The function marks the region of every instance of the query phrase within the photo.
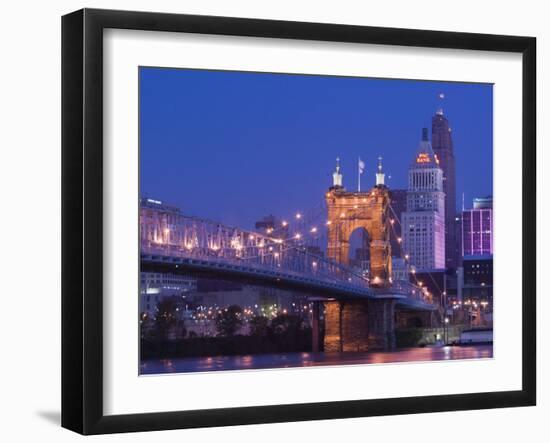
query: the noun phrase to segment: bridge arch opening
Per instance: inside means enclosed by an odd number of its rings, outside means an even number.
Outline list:
[[[348,261],[350,266],[368,277],[370,264],[370,237],[366,227],[361,226],[354,229],[351,233],[348,240],[349,244]]]

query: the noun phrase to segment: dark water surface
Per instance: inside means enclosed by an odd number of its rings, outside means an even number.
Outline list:
[[[388,363],[430,361],[489,358],[493,357],[493,348],[491,344],[484,345],[408,348],[391,351],[356,353],[313,353],[309,352],[299,353],[266,354],[235,356],[228,356],[185,358],[148,360],[140,364],[140,374],[146,375],[151,374],[198,372],[233,370],[302,367],[329,366],[355,364]]]

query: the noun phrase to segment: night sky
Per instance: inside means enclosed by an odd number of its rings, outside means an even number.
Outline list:
[[[357,190],[357,164],[359,155],[367,165],[361,180],[363,190],[373,185],[377,156],[383,156],[387,185],[391,188],[406,188],[408,168],[418,147],[422,127],[431,127],[431,116],[441,106],[452,127],[457,173],[457,209],[462,205],[462,191],[468,208],[473,197],[492,195],[492,146],[493,142],[492,85],[479,84],[357,78],[150,68],[140,68],[140,195],[178,206],[186,213],[252,229],[254,221],[269,213],[286,218],[299,211],[305,212],[322,204],[325,191],[331,185],[336,156],[340,156],[345,188]]]

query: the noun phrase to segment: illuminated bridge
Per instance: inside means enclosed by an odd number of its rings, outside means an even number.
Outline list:
[[[390,192],[384,183],[384,175],[380,159],[374,187],[366,191],[348,192],[343,186],[338,159],[332,185],[325,194],[325,203],[308,214],[297,213],[291,227],[287,221],[265,224],[258,233],[208,220],[182,214],[179,209],[162,205],[159,201],[146,199],[140,210],[141,271],[181,273],[243,281],[252,284],[262,284],[306,293],[313,304],[312,314],[313,350],[320,350],[319,320],[322,304],[324,324],[323,349],[328,352],[361,352],[372,349],[390,349],[395,347],[395,322],[398,317],[420,312],[431,317],[434,307],[431,294],[419,281],[416,286],[408,281],[392,281],[392,257],[390,234],[394,233]],[[360,228],[368,234],[370,259],[368,273],[349,266],[350,240],[353,232]],[[403,259],[408,260],[409,255],[400,250]],[[321,245],[326,246],[326,257],[321,251]],[[411,279],[415,280],[414,268],[411,268]]]
[[[368,298],[393,298],[401,306],[429,310],[434,309],[422,289],[408,282],[402,281],[394,282],[388,287],[373,287],[368,277],[352,267],[335,262],[310,251],[311,248],[305,245],[302,236],[293,235],[289,238],[270,236],[226,226],[212,221],[178,214],[177,222],[160,232],[154,232],[146,236],[142,235],[141,246],[141,266],[143,271],[151,271],[184,273],[245,281],[254,284],[262,284],[289,289],[294,289],[321,297],[338,299],[351,298],[363,299]]]

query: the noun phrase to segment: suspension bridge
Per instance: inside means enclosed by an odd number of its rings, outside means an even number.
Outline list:
[[[141,269],[156,272],[186,273],[245,281],[304,292],[313,300],[312,319],[313,350],[320,350],[320,304],[324,306],[324,326],[323,349],[329,352],[364,351],[371,349],[392,349],[395,345],[395,321],[400,311],[423,311],[431,314],[435,308],[432,302],[432,294],[415,279],[414,268],[410,268],[412,278],[394,281],[392,274],[392,256],[390,236],[395,233],[390,191],[385,184],[380,159],[374,187],[366,191],[349,192],[343,186],[338,159],[332,185],[325,194],[324,205],[308,213],[296,213],[292,223],[286,220],[261,224],[260,232],[227,226],[219,222],[186,215],[176,208],[162,207],[161,201],[147,200],[140,213]],[[351,236],[359,228],[368,233],[369,263],[367,272],[350,265],[349,254]],[[400,254],[406,262],[409,256],[401,250]],[[320,243],[326,244],[326,255],[321,250]]]
[[[314,217],[299,213],[295,223],[284,221],[277,227],[269,227],[262,233],[225,225],[216,221],[185,215],[175,208],[168,208],[149,202],[142,215],[140,259],[142,270],[191,274],[246,281],[252,284],[260,284],[297,290],[317,296],[335,299],[395,298],[399,306],[429,310],[433,308],[423,288],[406,281],[392,281],[390,285],[379,287],[373,285],[368,275],[358,269],[323,256],[317,244],[323,243],[329,224],[325,223],[318,226]]]

